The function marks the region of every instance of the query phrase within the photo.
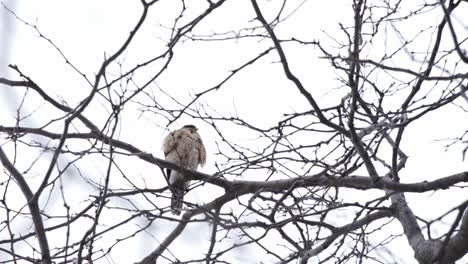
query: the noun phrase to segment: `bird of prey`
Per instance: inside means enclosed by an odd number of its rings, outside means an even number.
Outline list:
[[[185,125],[185,126],[177,130],[171,132],[163,141],[163,149],[166,160],[176,164],[181,167],[192,170],[196,170],[199,165],[204,165],[206,161],[206,151],[201,138],[197,131],[198,129],[193,125]],[[180,215],[183,203],[183,197],[186,191],[189,182],[183,174],[175,170],[167,169],[167,176],[169,179],[170,188],[172,192],[171,207],[172,213],[175,215]]]

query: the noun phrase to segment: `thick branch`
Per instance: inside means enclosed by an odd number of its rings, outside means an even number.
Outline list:
[[[395,216],[401,224],[405,235],[414,252],[414,255],[418,262],[424,264],[431,264],[435,263],[442,264],[446,264],[453,263],[465,255],[468,251],[468,224],[468,211],[467,209],[462,220],[460,231],[455,236],[450,239],[446,248],[444,248],[444,243],[439,240],[427,240],[425,239],[419,226],[416,217],[408,205],[403,193],[391,194],[392,205],[395,210]],[[442,260],[439,259],[439,254],[442,250],[444,256]],[[450,237],[450,231],[448,235]]]
[[[395,217],[399,220],[410,245],[414,250],[416,255],[420,245],[425,241],[420,228],[417,222],[416,216],[414,215],[412,211],[409,207],[403,194],[402,193],[392,194],[391,197],[392,205],[395,209]]]
[[[34,195],[26,181],[19,171],[15,168],[6,155],[0,146],[0,160],[5,168],[12,176],[20,188],[23,194],[28,202],[28,206],[30,211],[34,226],[41,252],[43,264],[51,264],[51,258],[49,250],[49,247],[44,227],[38,202],[38,200],[33,198]]]
[[[457,234],[450,239],[446,248],[445,249],[445,258],[440,263],[452,263],[461,258],[468,253],[468,208],[465,208],[463,217],[461,223],[460,229]]]
[[[401,183],[395,182],[387,177],[381,177],[376,183],[370,178],[366,176],[333,176],[323,172],[315,175],[271,181],[230,181],[220,177],[196,171],[187,170],[163,159],[157,158],[152,155],[141,150],[134,146],[123,141],[113,139],[100,133],[68,133],[68,139],[95,139],[107,144],[111,143],[115,147],[126,151],[136,156],[145,161],[156,165],[162,168],[167,168],[181,171],[193,180],[198,180],[214,184],[225,189],[235,190],[243,194],[256,192],[260,190],[275,192],[279,192],[287,190],[294,184],[296,188],[303,187],[328,186],[343,187],[365,190],[372,189],[376,189],[400,192],[415,192],[419,193],[448,188],[458,183],[468,182],[468,172],[461,172],[453,175],[442,177],[436,180],[413,183]],[[60,139],[62,134],[48,132],[42,129],[22,127],[6,127],[0,126],[0,132],[5,132],[10,134],[23,133],[29,133],[44,136],[53,139]]]

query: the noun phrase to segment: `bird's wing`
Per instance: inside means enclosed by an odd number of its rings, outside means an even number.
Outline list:
[[[206,162],[206,151],[202,140],[198,133],[197,134],[197,140],[196,138],[198,153],[198,163],[202,166],[204,166]]]
[[[178,138],[180,138],[180,132],[177,130],[172,132],[167,136],[165,138],[163,141],[163,150],[165,157],[166,160],[175,164],[180,165],[181,163],[180,155],[178,154],[178,150],[179,142]],[[169,182],[172,184],[173,183],[179,179],[181,175],[176,171],[174,171],[170,169],[166,169],[167,177],[169,178]]]
[[[176,139],[178,135],[179,134],[177,130],[170,133],[164,138],[162,148],[165,155],[166,156],[171,152],[177,147],[177,141]]]

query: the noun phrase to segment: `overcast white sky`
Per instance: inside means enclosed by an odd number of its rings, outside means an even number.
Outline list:
[[[137,0],[77,1],[49,0],[22,1],[3,0],[4,4],[13,10],[25,21],[37,25],[40,31],[52,40],[77,68],[91,78],[98,69],[105,55],[114,52],[128,35],[140,14],[140,4]],[[60,96],[71,105],[75,105],[87,95],[89,88],[81,77],[68,66],[58,52],[32,30],[1,9],[0,14],[0,76],[18,79],[14,72],[5,67],[9,63],[18,65],[29,76],[53,95]],[[260,126],[269,127],[284,113],[294,110],[301,111],[307,107],[306,102],[299,93],[292,89],[290,83],[281,78],[281,70],[272,56],[235,78],[220,91],[207,96],[204,100],[217,112],[234,113]],[[401,172],[402,182],[415,182],[433,179],[468,170],[467,161],[462,160],[461,147],[444,150],[445,141],[436,141],[444,138],[460,136],[467,128],[467,114],[450,105],[441,111],[425,116],[415,125],[408,128],[406,138],[403,142],[403,149],[409,156],[407,167]],[[234,68],[256,54],[269,43],[242,41],[195,43],[189,41],[176,49],[177,55],[167,73],[159,79],[157,85],[172,92],[184,102],[193,94],[217,83]],[[322,30],[340,35],[338,21],[349,23],[351,8],[348,1],[307,1],[302,7],[285,25],[276,29],[279,34],[290,35],[299,35],[304,39],[329,41]],[[323,106],[334,104],[345,94],[333,90],[337,85],[335,73],[324,60],[319,59],[320,54],[318,50],[289,46],[287,50],[295,72],[303,79],[307,87],[313,87],[313,94]],[[163,41],[170,32],[158,25],[170,26],[174,15],[180,7],[171,7],[172,1],[163,1],[162,6],[151,13],[150,21],[137,37],[134,45],[125,55],[124,67],[129,68],[145,58],[155,54],[167,44]],[[164,119],[156,116],[123,115],[119,133],[121,138],[161,158],[160,141],[166,133]],[[197,28],[197,33],[224,32],[238,27],[255,17],[248,1],[232,1],[218,13]],[[428,218],[436,217],[448,209],[459,204],[461,200],[452,197],[468,197],[466,190],[452,190],[449,196],[436,193],[412,194],[407,195],[411,207],[417,215]],[[22,94],[2,88],[0,92],[0,125],[13,124],[17,107]],[[214,167],[216,147],[217,136],[206,124],[194,122],[199,127],[208,149],[208,165],[202,170],[211,173],[215,171]],[[206,234],[207,230],[196,226],[189,234],[176,241],[173,250],[185,245],[197,243],[199,237]],[[137,176],[144,178],[148,185],[158,186],[162,178],[149,176],[155,168],[143,167]],[[228,135],[240,143],[254,142],[255,138],[240,131],[234,131]],[[95,104],[86,113],[93,121],[103,118],[93,112],[106,111],[102,105]],[[37,109],[46,116],[48,109],[39,102],[30,102],[33,106],[26,106],[25,112]],[[402,259],[413,254],[404,240],[401,244]],[[136,259],[125,254],[118,261],[114,258],[115,263],[130,263]],[[201,193],[193,192],[188,197],[194,201],[206,201]],[[170,128],[176,128],[191,120],[183,118]],[[142,255],[154,246],[141,250],[141,245],[134,245]],[[38,124],[41,120],[26,120],[26,125]],[[308,24],[298,23],[305,17],[309,17]],[[99,164],[94,164],[96,171],[100,171]],[[139,77],[144,78],[147,73],[143,71]],[[194,5],[205,2],[193,0]],[[239,263],[249,261],[238,259]],[[163,232],[160,227],[153,229]],[[240,255],[249,256],[252,252]],[[274,6],[274,0],[268,4]]]

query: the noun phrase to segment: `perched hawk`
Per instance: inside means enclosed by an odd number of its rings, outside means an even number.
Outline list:
[[[204,165],[206,161],[206,152],[201,137],[197,132],[197,128],[193,125],[185,125],[185,126],[170,133],[163,141],[163,150],[165,155],[165,159],[182,167],[192,170],[196,170],[199,164]],[[181,212],[183,201],[183,197],[189,182],[184,176],[183,174],[175,170],[167,169],[167,174],[172,193],[171,205],[172,213],[178,216]]]

